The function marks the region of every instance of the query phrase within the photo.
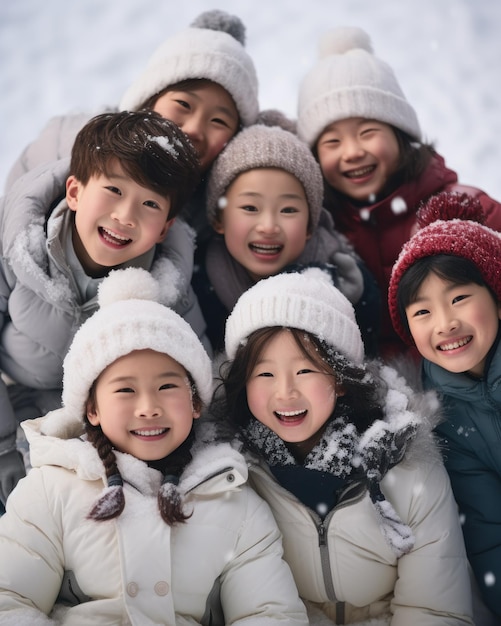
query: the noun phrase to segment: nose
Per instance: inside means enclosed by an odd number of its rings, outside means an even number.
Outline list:
[[[355,160],[362,157],[365,152],[361,143],[355,138],[348,138],[343,141],[343,158],[347,161]]]
[[[455,331],[459,327],[459,322],[456,318],[453,311],[443,310],[438,315],[436,326],[436,330],[438,334],[448,334]]]
[[[275,392],[278,399],[283,400],[287,400],[293,398],[297,396],[297,391],[296,387],[294,383],[294,377],[290,375],[285,375],[277,377],[276,384]]]
[[[263,211],[265,212],[261,213],[257,227],[258,232],[266,234],[274,234],[279,233],[280,227],[273,213],[268,211]]]
[[[135,218],[135,213],[132,202],[129,202],[124,200],[115,206],[111,215],[111,218],[120,224],[130,227],[135,227],[136,223]]]
[[[162,414],[161,408],[157,402],[155,397],[144,395],[138,399],[136,410],[136,416],[145,419],[152,419],[160,417]]]
[[[182,130],[189,138],[194,145],[197,151],[202,144],[204,140],[204,126],[203,121],[200,117],[195,115],[191,115],[180,124],[180,127]]]

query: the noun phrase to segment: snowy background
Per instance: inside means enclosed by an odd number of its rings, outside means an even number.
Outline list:
[[[318,39],[328,28],[347,25],[361,26],[370,34],[376,54],[392,66],[407,97],[416,110],[426,139],[434,143],[449,165],[458,172],[462,183],[476,185],[498,199],[501,194],[501,2],[496,0],[256,0],[45,0],[3,0],[0,5],[0,192],[12,163],[26,144],[36,136],[52,115],[78,111],[99,112],[105,105],[117,105],[124,91],[140,72],[155,49],[166,37],[186,27],[201,11],[217,8],[236,14],[243,20],[247,30],[247,48],[257,66],[262,107],[280,108],[290,116],[295,116],[297,91],[300,79],[316,60]]]

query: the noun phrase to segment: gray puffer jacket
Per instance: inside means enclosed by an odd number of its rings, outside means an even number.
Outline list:
[[[19,179],[8,194],[0,200],[0,370],[17,383],[36,390],[60,389],[62,381],[62,362],[77,329],[97,308],[97,298],[82,301],[74,278],[68,265],[58,236],[68,209],[65,202],[56,202],[64,197],[65,181],[68,174],[69,160],[65,159],[35,169]],[[156,255],[150,271],[160,283],[162,303],[171,307],[189,323],[208,348],[209,344],[205,336],[205,323],[190,283],[193,268],[194,234],[186,224],[178,220],[170,229],[164,241],[157,246]],[[0,454],[14,445],[17,422],[8,398],[4,382],[0,380]],[[48,229],[47,218],[51,210],[55,210]]]

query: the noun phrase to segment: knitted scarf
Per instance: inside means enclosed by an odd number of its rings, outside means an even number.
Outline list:
[[[306,457],[303,464],[305,468],[328,472],[343,479],[352,475],[354,480],[366,479],[368,486],[369,496],[378,515],[381,532],[398,558],[409,552],[414,544],[414,537],[409,526],[403,523],[390,503],[385,498],[380,488],[380,482],[389,470],[403,459],[408,445],[415,437],[417,430],[417,422],[410,420],[397,425],[378,420],[371,425],[363,435],[358,434],[354,425],[345,417],[338,417],[329,422],[319,442]],[[266,426],[257,420],[252,419],[240,434],[249,448],[259,454],[271,466],[295,465],[297,462],[282,439]]]

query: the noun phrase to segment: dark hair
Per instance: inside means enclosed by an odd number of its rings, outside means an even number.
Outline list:
[[[479,269],[473,261],[459,256],[440,254],[419,259],[405,271],[399,282],[397,292],[397,302],[398,312],[406,330],[410,334],[409,324],[407,319],[406,308],[411,304],[415,302],[423,281],[432,273],[444,280],[459,286],[473,283],[487,288],[491,294],[495,302],[499,301],[489,285],[485,282]]]
[[[89,441],[95,447],[104,466],[109,487],[118,487],[112,491],[101,496],[88,514],[88,518],[98,521],[104,521],[118,517],[123,512],[125,505],[125,499],[123,489],[123,481],[118,466],[113,444],[104,433],[100,425],[93,426],[85,415],[84,420],[85,430]],[[180,493],[175,489],[182,471],[192,459],[191,450],[194,440],[194,430],[193,426],[186,440],[175,450],[166,457],[147,464],[162,472],[163,476],[162,484],[158,494],[158,506],[162,519],[169,525],[185,522],[191,515],[184,515]],[[97,379],[91,387],[86,407],[86,411],[95,411]],[[193,405],[196,410],[201,409],[202,403],[191,375],[187,373],[193,393]]]
[[[138,184],[171,199],[169,219],[176,217],[188,200],[199,183],[201,176],[198,156],[188,137],[172,122],[151,111],[133,112],[106,113],[94,117],[82,128],[76,137],[71,156],[70,173],[85,185],[92,176],[108,175],[114,161],[118,161],[128,176]]]
[[[338,397],[334,411],[330,418],[332,420],[341,415],[350,419],[360,433],[365,431],[375,420],[383,418],[383,409],[380,401],[383,384],[376,372],[377,368],[370,364],[359,366],[351,362],[345,357],[312,334],[295,328],[287,328],[305,357],[309,359],[326,374],[331,375],[342,388],[344,395]],[[244,428],[254,417],[249,408],[247,400],[246,385],[255,366],[266,345],[272,338],[285,329],[281,327],[268,327],[257,330],[249,336],[245,343],[240,345],[232,362],[224,363],[220,371],[222,383],[215,396],[213,412],[219,415],[223,413],[230,422],[238,428]]]

